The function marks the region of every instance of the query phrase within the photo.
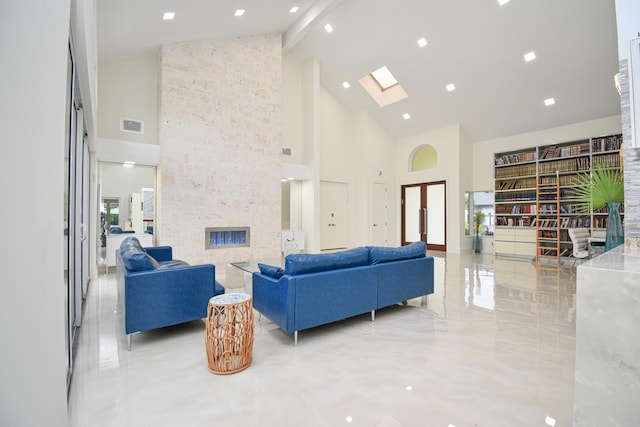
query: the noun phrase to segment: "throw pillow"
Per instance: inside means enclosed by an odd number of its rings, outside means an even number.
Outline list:
[[[282,268],[264,264],[258,263],[258,266],[261,274],[277,279],[281,278],[284,274],[284,270],[282,270]]]
[[[159,268],[158,262],[152,257],[145,252],[132,249],[123,253],[122,257],[124,265],[129,271],[138,271],[153,270]]]

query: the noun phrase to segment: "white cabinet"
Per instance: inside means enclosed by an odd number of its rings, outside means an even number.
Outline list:
[[[506,255],[524,257],[535,257],[536,251],[536,229],[532,227],[530,228],[519,228],[513,227],[511,228],[496,228],[494,232],[494,246],[496,255]]]

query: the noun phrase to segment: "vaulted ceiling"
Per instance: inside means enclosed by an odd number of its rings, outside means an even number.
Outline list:
[[[98,49],[100,62],[124,61],[156,54],[161,44],[200,39],[227,39],[261,33],[282,32],[284,53],[300,61],[316,58],[320,63],[322,85],[352,111],[367,110],[393,138],[400,139],[455,124],[473,141],[478,141],[575,123],[620,114],[620,100],[614,85],[614,76],[619,70],[614,0],[513,0],[501,6],[497,0],[135,0],[98,0]],[[383,65],[390,70],[408,94],[408,98],[381,108],[357,81]],[[165,11],[176,12],[173,21],[163,21],[162,16]],[[536,59],[526,62],[523,55],[534,51]],[[546,107],[544,100],[552,97],[556,103]],[[427,45],[421,48],[416,41],[426,38]],[[452,82],[456,89],[450,92],[444,87]],[[243,16],[233,16],[238,8],[245,11]],[[330,34],[324,29],[326,23],[334,28]],[[299,6],[298,12],[289,13],[293,6]],[[343,86],[343,81],[351,84],[347,90]],[[402,117],[406,112],[412,117],[407,120]]]

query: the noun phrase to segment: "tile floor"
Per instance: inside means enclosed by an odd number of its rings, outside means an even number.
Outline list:
[[[425,302],[394,306],[377,311],[374,323],[367,314],[300,333],[298,347],[293,347],[293,338],[263,318],[256,323],[252,366],[241,372],[223,377],[207,371],[203,320],[134,335],[132,352],[127,351],[126,340],[118,320],[114,274],[104,275],[90,285],[69,398],[69,415],[72,426],[190,426],[365,426],[388,427],[411,426],[459,427],[478,426],[572,426],[575,342],[575,270],[569,267],[537,268],[532,262],[501,259],[485,254],[430,254],[436,257],[436,292]]]

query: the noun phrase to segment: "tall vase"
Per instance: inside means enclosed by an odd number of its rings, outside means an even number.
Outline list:
[[[605,252],[624,243],[624,231],[622,226],[622,222],[620,214],[621,204],[620,202],[608,202],[607,205],[608,216],[606,233]]]

